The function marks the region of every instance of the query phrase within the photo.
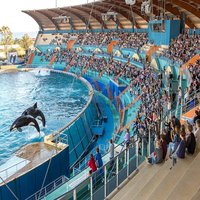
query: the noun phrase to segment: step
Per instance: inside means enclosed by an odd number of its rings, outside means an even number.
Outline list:
[[[142,170],[139,171],[137,175],[130,180],[124,187],[120,189],[116,195],[112,198],[112,200],[116,200],[133,199],[132,197],[134,193],[135,193],[142,188],[143,188],[144,184],[144,180],[145,182],[147,181],[151,179],[153,179],[152,178],[160,168],[160,166],[157,166],[153,167],[150,165],[145,163],[145,165]]]
[[[191,200],[199,200],[200,198],[200,186],[199,189],[196,194],[194,194]]]
[[[200,186],[200,175],[199,171],[200,159],[200,152],[195,158],[189,167],[186,172],[182,177],[177,183],[173,190],[168,197],[167,200],[176,199],[186,200],[191,199],[194,195],[194,194],[198,193]]]
[[[149,181],[145,181],[145,183],[143,187],[134,194],[133,199],[142,200],[147,199],[149,195],[155,188],[159,186],[159,185],[165,178],[168,174],[170,170],[169,168],[171,167],[171,160],[166,161],[168,162],[163,162],[162,164],[151,166],[154,167],[159,167],[159,169]]]
[[[194,159],[196,157],[192,156],[187,156],[187,154],[185,159],[179,159],[178,158],[177,163],[171,170],[167,169],[165,170],[169,170],[169,173],[167,175],[159,185],[154,189],[150,195],[149,194],[148,200],[162,200],[166,199],[169,194],[171,193],[174,188],[174,185],[180,180],[183,175],[187,170]],[[172,165],[172,160],[170,160],[171,162]]]

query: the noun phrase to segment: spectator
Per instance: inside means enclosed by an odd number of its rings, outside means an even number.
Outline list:
[[[170,157],[177,148],[180,142],[180,135],[179,137],[180,132],[180,128],[177,126],[175,126],[175,128],[172,132],[172,137],[171,135],[172,140],[173,141],[169,143],[167,154],[166,159],[167,161],[168,157]]]
[[[92,171],[93,172],[95,172],[97,169],[96,164],[92,153],[90,156],[90,160],[88,161],[88,165]]]
[[[181,126],[181,124],[179,119],[174,116],[172,118],[172,123],[173,123],[175,127],[176,125],[179,129]]]
[[[162,145],[160,139],[158,139],[155,144],[155,150],[147,159],[148,163],[153,164],[157,164],[162,162],[163,160],[163,152]]]
[[[196,120],[200,119],[200,112],[197,110],[195,110],[195,115],[193,119],[193,124],[197,123],[196,122]]]
[[[196,141],[193,131],[193,126],[190,124],[189,123],[187,127],[188,131],[188,132],[186,136],[186,144],[187,152],[190,154],[194,154],[196,146]]]
[[[99,171],[101,175],[102,172],[103,174],[103,168],[102,170],[103,164],[102,157],[100,151],[99,153],[99,148],[97,147],[96,149],[96,153],[95,157],[96,163],[97,168],[100,169]]]
[[[110,160],[113,160],[114,156],[114,144],[112,139],[110,139],[109,149],[110,157],[109,155]],[[113,164],[113,161],[112,162]]]
[[[173,167],[176,163],[177,158],[181,158],[181,159],[185,158],[186,143],[185,136],[186,135],[184,131],[182,131],[180,135],[181,141],[178,146],[176,150],[172,155],[171,158],[172,156],[173,162]]]
[[[128,148],[130,143],[130,133],[129,129],[127,129],[124,137],[125,140],[126,148]]]
[[[165,160],[167,152],[167,143],[165,139],[165,135],[162,134],[161,137],[161,142],[163,154],[163,160]]]
[[[196,122],[196,131],[194,133],[196,140],[196,145],[198,150],[200,150],[200,119],[197,119]]]

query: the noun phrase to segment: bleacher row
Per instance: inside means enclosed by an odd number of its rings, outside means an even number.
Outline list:
[[[148,42],[148,40],[147,33],[128,33],[121,31],[122,32],[112,31],[114,32],[100,33],[93,33],[77,34],[73,33],[73,34],[69,33],[47,34],[39,34],[37,44],[44,45],[53,45],[60,46],[63,44],[67,44],[70,38],[72,38],[76,40],[76,44],[81,45],[79,46],[86,45],[106,46],[113,40],[117,40],[118,42],[118,46],[121,48],[139,48],[141,47]]]
[[[182,130],[171,132],[175,130],[176,122],[177,118],[171,120],[171,114],[165,116],[168,118],[163,118],[164,114],[171,111],[173,102],[172,99],[176,101],[163,86],[162,82],[156,71],[150,67],[150,63],[144,64],[142,69],[139,69],[128,61],[127,62],[117,61],[111,55],[107,58],[101,57],[96,57],[95,54],[88,56],[61,48],[56,50],[47,50],[44,52],[37,53],[34,62],[38,59],[41,64],[48,64],[55,55],[55,62],[63,66],[62,69],[66,69],[71,72],[75,73],[79,76],[83,75],[85,76],[93,74],[95,78],[102,79],[106,77],[111,78],[117,82],[122,80],[127,84],[129,88],[123,95],[125,112],[121,128],[125,131],[124,127],[129,127],[132,133],[137,134],[139,138],[149,140],[148,135],[150,127],[160,144],[154,148],[163,149],[163,144],[169,145],[170,142],[173,143],[176,135],[180,135],[183,131],[185,135],[183,139],[179,139],[179,143],[183,140],[186,142],[191,133],[186,127],[182,126]],[[181,187],[186,177],[193,181],[190,177],[191,173],[190,167],[197,173],[197,163],[199,160],[199,156],[196,152],[193,156],[186,156],[186,160],[180,161],[178,159],[178,164],[170,171],[172,163],[170,159],[163,165],[151,167],[146,165],[142,166],[141,171],[128,185],[117,194],[116,199],[132,198],[145,199],[163,199],[163,191],[166,191],[164,199],[172,199],[172,197],[177,196],[177,199],[181,197],[186,199],[187,195],[184,198],[181,193]],[[179,36],[162,55],[179,62],[185,63],[195,55],[200,46],[200,35],[195,35],[190,36],[186,34]],[[199,104],[199,89],[200,85],[199,60],[195,63],[189,65],[189,69],[192,79],[188,89],[181,95],[182,103],[181,107],[187,102],[197,98],[197,104]],[[101,33],[87,35],[88,42],[82,33],[77,39],[77,44],[82,45],[95,45],[99,46],[107,44],[112,41],[107,37],[103,42]],[[124,33],[118,34],[112,33],[110,38],[118,37],[125,38],[119,42],[121,47],[133,48],[122,42],[127,37]],[[161,132],[160,121],[167,119],[170,124],[167,129],[165,129]],[[191,188],[191,191],[196,192],[200,189],[198,185],[199,181],[195,178],[195,187]],[[128,106],[140,95],[139,101],[137,101],[138,105]],[[140,37],[132,40],[141,40],[141,37],[146,37],[145,35],[139,36]],[[120,137],[119,143],[123,141],[123,137]],[[200,113],[198,110],[197,115],[200,119]],[[160,133],[165,136],[160,139]],[[174,187],[178,189],[179,193],[175,191]],[[136,35],[128,37],[132,38],[137,37]],[[139,44],[140,49],[144,43]],[[196,140],[197,146],[200,141]],[[187,147],[185,143],[184,152]],[[188,53],[184,48],[189,49]],[[176,49],[179,49],[178,54]],[[98,91],[98,86],[95,87]],[[50,41],[50,37],[49,39],[45,41]],[[173,181],[175,181],[173,188]]]

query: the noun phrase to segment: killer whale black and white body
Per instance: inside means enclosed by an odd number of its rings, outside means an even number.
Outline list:
[[[25,110],[22,114],[22,116],[30,115],[35,118],[37,118],[42,121],[43,126],[45,127],[46,123],[45,117],[41,110],[39,110],[37,106],[37,101],[33,106]]]
[[[21,127],[28,126],[34,126],[39,133],[40,133],[40,129],[38,123],[35,118],[30,115],[24,115],[22,116],[21,116],[14,121],[10,128],[10,131],[12,131],[16,129],[20,132],[22,132],[22,131]]]

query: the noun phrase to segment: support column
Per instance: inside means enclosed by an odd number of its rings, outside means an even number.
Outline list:
[[[116,20],[116,30],[118,30],[119,26],[118,17]]]
[[[136,31],[134,29],[134,17],[132,17],[132,32]]]

